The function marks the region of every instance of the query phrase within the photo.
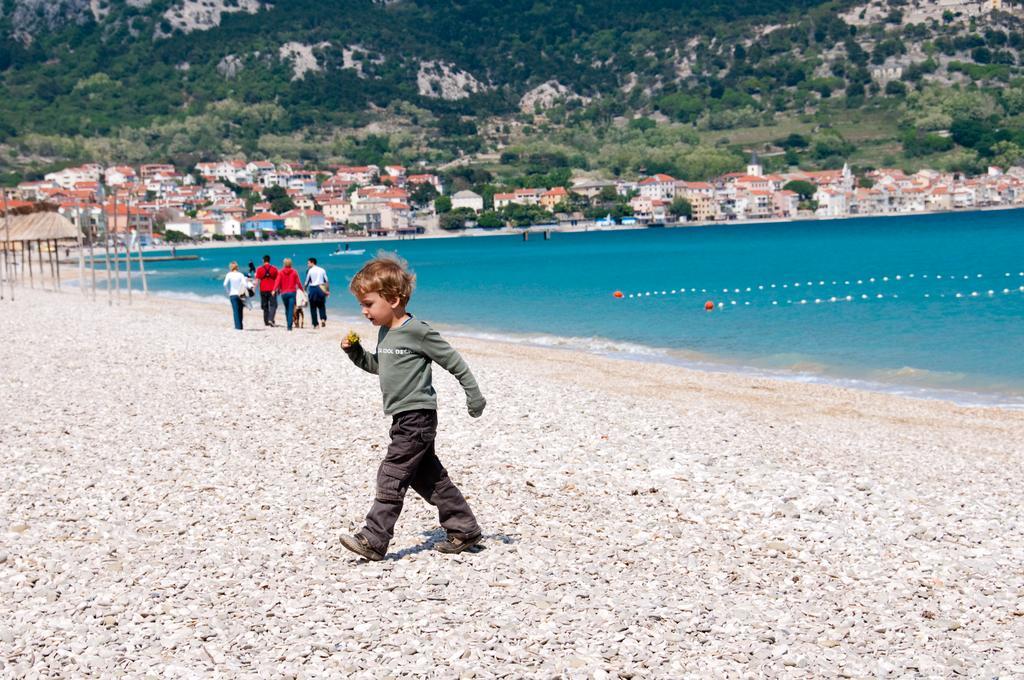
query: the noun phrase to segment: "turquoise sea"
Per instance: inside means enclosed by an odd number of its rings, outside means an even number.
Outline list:
[[[355,318],[360,310],[346,290],[348,278],[379,249],[396,250],[419,275],[411,311],[448,331],[613,355],[629,359],[681,363],[713,369],[751,371],[800,380],[834,382],[958,401],[1024,406],[1024,210],[897,217],[604,232],[532,234],[527,242],[518,236],[364,242],[365,256],[331,257],[335,243],[198,250],[201,261],[148,264],[151,288],[166,295],[220,299],[228,325],[231,315],[220,284],[229,261],[237,260],[243,270],[266,253],[277,263],[286,255],[294,258],[302,274],[306,257],[318,257],[335,286],[327,307],[333,316]],[[714,301],[715,311],[705,312],[705,302]]]

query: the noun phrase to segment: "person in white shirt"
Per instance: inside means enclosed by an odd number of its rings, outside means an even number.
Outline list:
[[[235,330],[243,330],[243,324],[242,309],[243,305],[242,296],[247,293],[247,278],[239,271],[237,262],[230,262],[230,270],[225,277],[223,284],[232,306]]]
[[[304,283],[309,301],[312,328],[325,327],[327,318],[325,305],[326,299],[329,294],[329,286],[327,274],[323,268],[318,266],[316,258],[310,257],[308,261],[308,267]],[[321,320],[318,325],[318,313]]]

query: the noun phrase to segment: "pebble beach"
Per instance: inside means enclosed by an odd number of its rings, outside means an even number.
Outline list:
[[[0,301],[0,677],[531,678],[623,678],[1024,677],[1024,413],[594,356],[454,337],[490,402],[482,419],[470,419],[456,379],[435,368],[439,403],[438,453],[485,529],[481,549],[451,557],[430,549],[443,537],[433,509],[411,491],[386,561],[366,563],[340,546],[339,535],[358,529],[373,497],[376,468],[388,442],[377,379],[353,367],[337,346],[348,327],[374,338],[370,324],[330,320],[326,330],[267,328],[249,311],[243,333],[232,330],[229,306],[148,298],[112,306],[71,293],[17,290],[17,302]]]

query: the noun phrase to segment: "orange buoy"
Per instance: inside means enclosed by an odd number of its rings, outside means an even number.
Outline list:
[[[713,311],[715,307],[715,305],[713,301],[707,300],[704,306],[705,311]]]
[[[623,293],[622,292],[617,290],[613,294],[614,297],[620,299],[624,297]]]

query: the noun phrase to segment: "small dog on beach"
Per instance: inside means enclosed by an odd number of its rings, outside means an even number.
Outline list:
[[[298,305],[294,308],[293,317],[293,327],[302,328],[304,327],[304,311],[303,307]]]

